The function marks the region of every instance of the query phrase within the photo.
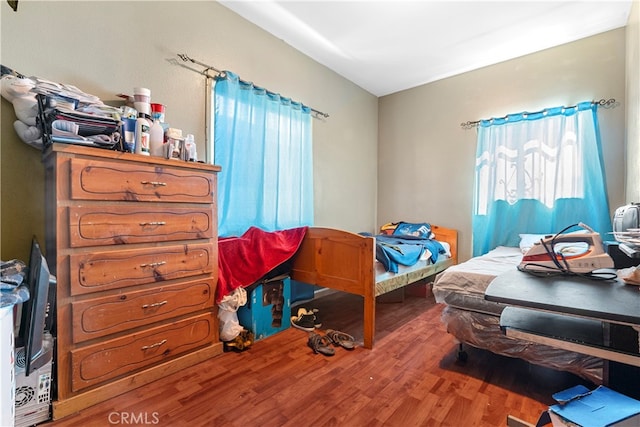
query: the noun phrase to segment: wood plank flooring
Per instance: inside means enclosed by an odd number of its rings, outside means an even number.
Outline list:
[[[372,351],[359,347],[352,351],[339,348],[333,357],[314,354],[307,345],[307,332],[292,328],[257,342],[243,353],[229,352],[55,422],[50,422],[45,426],[74,427],[121,425],[196,426],[452,426],[459,427],[482,426],[505,426],[508,414],[533,424],[552,401],[551,394],[577,384],[593,385],[572,375],[536,366],[469,347],[466,364],[456,361],[457,345],[440,321],[441,307],[430,297],[406,296],[402,303],[377,303],[376,340]],[[319,308],[324,327],[347,332],[362,340],[362,301],[361,297],[335,292],[304,306]]]

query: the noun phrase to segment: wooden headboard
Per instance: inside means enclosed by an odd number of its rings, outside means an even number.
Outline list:
[[[432,225],[432,231],[435,235],[435,239],[442,242],[446,242],[450,245],[451,257],[456,265],[457,263],[457,257],[458,253],[457,248],[457,230],[443,227],[435,225]]]

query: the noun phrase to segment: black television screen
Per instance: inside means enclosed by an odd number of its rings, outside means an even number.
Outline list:
[[[29,265],[27,273],[27,286],[31,297],[23,303],[20,327],[17,346],[24,346],[26,375],[28,376],[32,371],[32,362],[43,352],[43,339],[50,280],[50,274],[47,262],[42,253],[39,245],[34,236],[32,241]]]

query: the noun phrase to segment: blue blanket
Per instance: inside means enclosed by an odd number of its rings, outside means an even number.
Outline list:
[[[376,235],[376,259],[382,263],[386,271],[397,273],[399,265],[411,266],[418,262],[427,248],[431,254],[430,259],[432,263],[436,262],[440,254],[445,253],[445,250],[441,243],[433,239],[415,238],[407,236],[400,237],[391,235]]]

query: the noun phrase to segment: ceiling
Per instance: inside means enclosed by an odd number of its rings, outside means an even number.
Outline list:
[[[218,0],[221,4],[376,96],[383,96],[507,60],[625,26],[630,12],[632,0],[570,1],[463,1],[403,0],[331,1]]]

